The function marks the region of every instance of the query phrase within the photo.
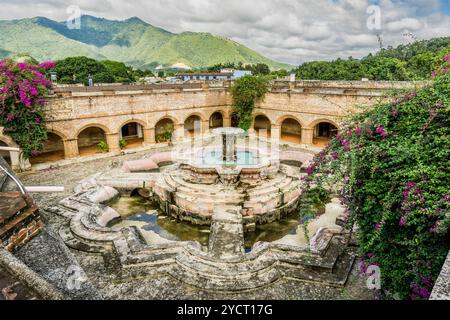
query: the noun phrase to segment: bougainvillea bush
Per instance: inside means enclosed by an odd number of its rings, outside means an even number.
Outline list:
[[[28,158],[39,153],[43,148],[43,143],[47,138],[43,108],[45,104],[45,97],[51,84],[43,75],[55,66],[53,62],[45,62],[39,65],[34,65],[27,63],[16,63],[11,60],[0,60],[0,126],[4,127],[4,133],[10,136],[22,149],[24,158]]]
[[[362,269],[372,265],[380,266],[383,290],[390,295],[405,299],[428,299],[450,248],[449,234],[450,220],[450,75],[448,68],[450,57],[446,55],[444,64],[435,75],[435,79],[430,85],[401,97],[390,103],[380,104],[348,121],[347,127],[331,141],[327,148],[315,157],[315,161],[307,170],[308,175],[305,179],[309,187],[342,184],[341,197],[349,212],[349,226],[358,225],[358,238],[362,253]]]

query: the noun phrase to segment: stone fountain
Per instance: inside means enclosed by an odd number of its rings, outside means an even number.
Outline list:
[[[125,162],[123,167],[100,173],[82,182],[75,189],[76,194],[61,201],[59,205],[46,210],[71,221],[62,226],[58,232],[68,246],[77,250],[115,256],[114,263],[109,266],[117,275],[119,281],[167,273],[173,278],[190,286],[208,290],[227,292],[239,292],[268,286],[285,277],[301,280],[316,281],[338,286],[345,284],[354,260],[352,252],[345,250],[346,237],[341,231],[321,228],[310,237],[312,244],[305,243],[297,245],[271,242],[257,242],[248,253],[245,246],[245,235],[254,231],[257,225],[277,221],[290,214],[297,213],[302,192],[302,171],[300,166],[292,166],[284,163],[300,162],[306,167],[314,155],[294,152],[282,153],[280,158],[273,157],[273,150],[266,150],[258,144],[251,147],[247,145],[248,138],[241,139],[243,132],[238,129],[218,129],[213,132],[212,139],[203,139],[204,143],[191,148],[180,148],[175,152],[156,153],[139,160]],[[192,224],[209,226],[208,246],[195,241],[168,241],[152,233],[152,240],[146,240],[141,232],[150,225],[141,227],[111,227],[110,223],[121,216],[110,214],[109,203],[122,194],[131,194],[142,188],[148,189],[159,208],[156,213],[164,220],[171,218],[184,225]],[[294,236],[303,229],[299,228]]]

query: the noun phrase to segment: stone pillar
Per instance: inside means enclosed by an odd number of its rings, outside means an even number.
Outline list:
[[[106,142],[108,145],[110,153],[111,152],[120,151],[119,140],[120,140],[119,135],[119,133],[112,133],[110,134],[106,134]]]
[[[78,140],[76,139],[67,139],[63,141],[64,145],[64,150],[65,158],[67,159],[74,158],[79,156],[78,144]]]
[[[182,142],[184,139],[184,124],[177,124],[174,126],[174,130],[173,139],[172,139],[174,143],[178,142]]]
[[[223,117],[223,126],[226,127],[231,127],[231,117]]]
[[[202,121],[201,126],[202,135],[203,134],[208,134],[209,132],[209,120],[205,120],[207,121]]]
[[[10,154],[11,166],[12,170],[16,171],[20,171],[22,168],[21,169],[20,157],[20,153],[18,152],[12,152],[12,151],[8,153]]]
[[[311,145],[313,145],[314,129],[310,128],[302,128],[302,133],[301,140],[302,144]]]
[[[277,140],[280,141],[281,139],[281,126],[279,125],[272,124],[271,127],[271,140],[274,141],[274,140],[277,141]]]
[[[155,134],[155,128],[150,128],[146,129],[143,129],[144,141],[144,145],[151,145],[156,143]]]

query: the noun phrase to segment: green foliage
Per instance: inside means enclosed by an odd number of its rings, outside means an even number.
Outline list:
[[[97,144],[97,149],[98,149],[103,152],[107,152],[109,151],[109,147],[107,143],[103,141],[102,141]]]
[[[329,192],[323,188],[312,188],[307,190],[302,194],[301,199],[301,203],[299,209],[300,215],[302,222],[308,221],[317,217],[317,215],[323,214],[325,211],[325,207],[330,199]]]
[[[233,100],[233,111],[236,116],[239,123],[239,127],[247,131],[251,127],[253,120],[252,114],[255,106],[256,101],[263,99],[268,89],[267,81],[264,77],[252,76],[247,75],[236,80],[231,88],[231,92]]]
[[[338,59],[330,62],[324,61],[317,61],[307,62],[297,68],[295,71],[298,78],[306,80],[360,80],[363,78],[367,78],[371,80],[386,81],[424,80],[432,78],[432,71],[436,69],[436,63],[441,60],[442,56],[450,51],[450,37],[445,38],[438,38],[425,41],[416,42],[409,45],[401,45],[396,48],[384,49],[379,52],[375,55],[371,54],[360,60],[350,58],[346,60],[342,59]]]
[[[376,264],[381,268],[382,288],[393,294],[399,294],[400,298],[424,299],[428,298],[450,247],[449,237],[450,215],[450,77],[448,62],[441,67],[433,84],[418,91],[397,98],[394,102],[377,106],[350,119],[346,128],[316,157],[313,165],[307,169],[308,175],[306,182],[311,186],[343,185],[340,195],[351,213],[349,228],[355,221],[359,228],[359,242],[364,256],[363,267]]]
[[[44,74],[48,69],[53,67],[55,63],[49,62],[37,66],[24,62],[16,63],[11,60],[0,60],[0,126],[4,127],[3,132],[8,135],[21,147],[23,157],[27,159],[43,150],[43,144],[47,137],[47,133],[45,127],[45,118],[44,107],[46,102],[45,98],[52,84],[45,78]]]
[[[93,76],[94,82],[112,82],[113,76],[103,64],[93,59],[85,57],[71,57],[60,61],[58,61],[55,70],[58,76],[58,82],[61,83],[71,84],[76,83],[82,83],[86,85],[88,84],[89,75]]]
[[[151,71],[145,70],[136,70],[131,67],[124,64],[125,63],[110,60],[98,61],[97,60],[85,57],[71,57],[58,61],[55,70],[58,76],[58,82],[64,84],[84,83],[86,86],[88,83],[89,74],[93,77],[94,84],[99,83],[124,83],[126,84],[134,82],[142,77],[154,75]]]
[[[136,80],[135,77],[136,73],[134,71],[132,67],[128,66],[121,62],[113,61],[109,60],[101,61],[101,62],[106,68],[108,73],[112,75],[113,77],[113,82],[118,83],[126,83],[126,84],[134,82]]]
[[[442,51],[450,46],[450,37],[443,37],[441,38],[436,38],[428,40],[416,41],[416,42],[404,45],[400,45],[396,48],[390,47],[383,49],[377,53],[377,56],[388,58],[394,58],[403,61],[408,61],[414,58],[415,56],[430,52],[434,53]]]
[[[174,127],[173,124],[169,123],[165,125],[163,129],[163,132],[156,135],[156,142],[159,143],[166,142],[170,142],[173,136],[174,131]]]
[[[124,149],[128,144],[126,140],[124,139],[120,139],[119,142],[119,147],[122,149]]]

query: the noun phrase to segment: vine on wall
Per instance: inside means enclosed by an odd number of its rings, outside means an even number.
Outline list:
[[[239,124],[237,125],[246,131],[249,130],[253,122],[252,116],[256,102],[263,99],[268,90],[267,80],[263,77],[247,75],[236,80],[231,89],[231,92],[233,100],[233,111]]]

